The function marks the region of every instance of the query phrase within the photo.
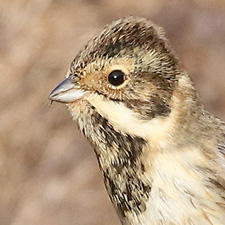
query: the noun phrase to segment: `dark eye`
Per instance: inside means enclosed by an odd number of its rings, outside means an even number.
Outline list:
[[[112,71],[108,76],[108,79],[109,83],[115,86],[119,86],[120,85],[125,81],[126,77],[124,73],[120,70],[116,70]]]

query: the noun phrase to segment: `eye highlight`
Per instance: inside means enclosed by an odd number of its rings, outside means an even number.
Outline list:
[[[108,76],[108,82],[114,86],[118,86],[122,84],[123,84],[126,79],[126,75],[120,70],[115,70],[111,72]]]

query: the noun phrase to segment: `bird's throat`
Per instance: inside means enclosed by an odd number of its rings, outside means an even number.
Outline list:
[[[127,134],[123,134],[115,130],[108,120],[100,115],[92,106],[85,108],[86,112],[82,115],[91,115],[89,116],[79,116],[78,124],[81,130],[91,143],[95,150],[101,171],[103,175],[105,185],[111,200],[114,205],[119,216],[123,224],[129,224],[129,217],[136,217],[141,214],[146,210],[146,204],[149,198],[151,190],[151,181],[146,178],[145,173],[145,167],[143,158],[147,149],[147,143],[143,138]]]

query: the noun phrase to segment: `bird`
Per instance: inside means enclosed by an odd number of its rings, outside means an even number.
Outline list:
[[[208,112],[204,107],[190,77],[166,37],[164,30],[153,22],[144,18],[129,16],[114,21],[107,25],[81,49],[72,62],[66,75],[66,79],[55,88],[49,95],[50,100],[66,104],[73,118],[81,132],[90,142],[95,152],[107,192],[122,224],[127,225],[220,225],[225,224],[225,126],[224,122]]]

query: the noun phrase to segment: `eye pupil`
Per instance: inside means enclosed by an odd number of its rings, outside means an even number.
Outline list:
[[[120,70],[115,70],[113,71],[109,74],[108,79],[109,83],[115,86],[118,86],[122,84],[125,80],[125,74]]]

